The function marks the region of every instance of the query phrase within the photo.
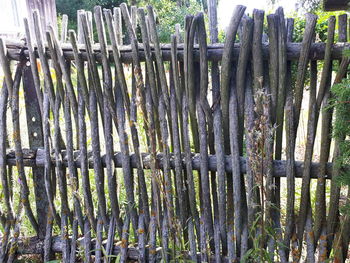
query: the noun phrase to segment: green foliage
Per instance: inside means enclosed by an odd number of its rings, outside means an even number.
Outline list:
[[[225,31],[223,30],[219,30],[218,35],[218,42],[220,43],[224,43],[226,39]]]
[[[324,12],[319,4],[318,8],[313,4],[313,8],[303,9],[305,12],[309,12],[318,16],[317,21],[315,29],[315,42],[326,42],[327,40],[328,19],[331,15],[336,17],[344,13],[343,11],[328,12]],[[302,42],[306,22],[305,21],[305,13],[295,13],[288,16],[295,18],[294,20],[293,42]],[[296,61],[291,65],[292,69],[292,88],[294,85],[296,80],[297,74],[297,65]],[[306,71],[305,86],[308,87],[310,80],[310,71],[308,70]],[[335,43],[338,38],[338,25],[336,24],[335,39]],[[334,62],[332,67],[333,71],[337,71],[338,64]],[[323,60],[318,61],[318,69],[323,67]],[[307,2],[306,0],[302,2]]]
[[[332,87],[332,93],[334,96],[331,106],[336,109],[336,119],[334,123],[333,137],[341,141],[341,152],[343,156],[342,162],[345,164],[350,164],[350,145],[349,140],[343,139],[350,135],[350,114],[349,116],[350,108],[350,79],[344,79],[341,83],[337,84]]]
[[[171,34],[175,33],[175,24],[180,24],[182,29],[184,26],[184,17],[188,14],[195,14],[203,9],[201,6],[205,7],[201,1],[195,0],[187,0],[185,5],[183,1],[167,0],[137,0],[139,1],[131,0],[127,1],[119,0],[57,0],[56,2],[58,15],[67,14],[69,18],[69,29],[77,29],[77,10],[82,9],[92,11],[94,6],[99,5],[103,8],[111,9],[114,7],[118,6],[123,2],[140,7],[145,7],[151,4],[156,12],[160,42],[170,42],[170,38]]]
[[[349,139],[350,133],[350,80],[345,78],[341,83],[334,85],[332,88],[333,99],[332,99],[330,107],[334,108],[336,112],[336,117],[334,121],[333,128],[333,136],[339,143],[339,157],[335,160],[335,164],[341,168],[341,173],[337,181],[341,185],[345,185],[350,186],[350,172],[348,168],[345,169],[345,167],[349,167],[350,163],[350,143]],[[350,214],[350,208],[345,206],[342,208],[342,212],[345,213]]]
[[[316,36],[315,37],[315,42],[325,42],[327,41],[327,37],[328,19],[330,16],[337,16],[344,13],[345,12],[340,11],[332,12],[325,12],[321,10],[320,10],[315,11],[310,13],[314,13],[318,17],[317,22],[315,29]],[[293,15],[294,19],[294,23],[293,42],[302,42],[304,30],[305,28],[305,18],[304,14],[302,15],[295,14]],[[336,30],[335,39],[337,39],[337,32]]]
[[[63,14],[67,14],[71,23],[72,22],[74,21],[76,23],[77,14],[77,10],[83,9],[88,10],[92,10],[94,6],[99,5],[103,7],[104,8],[112,8],[121,5],[119,4],[126,1],[118,0],[56,0],[56,3],[57,13],[62,15]]]
[[[337,117],[334,123],[334,129],[333,136],[338,139],[342,140],[345,136],[350,135],[350,118],[349,114],[350,110],[350,79],[344,79],[341,83],[337,84],[332,87],[332,93],[334,97],[332,101],[332,106],[335,108]]]
[[[264,226],[265,235],[260,234],[262,233],[256,234],[261,231],[261,227],[260,223],[263,216],[261,212],[258,212],[255,220],[251,229],[250,230],[249,237],[252,243],[252,247],[242,256],[241,261],[245,263],[248,262],[266,262],[270,263],[275,262],[271,259],[278,257],[278,253],[273,254],[272,255],[264,245],[267,240],[271,238],[275,241],[275,251],[278,251],[278,247],[285,248],[285,245],[278,240],[278,234],[275,228],[268,224]]]
[[[92,10],[93,6],[96,4],[97,0],[56,0],[56,6],[57,12],[60,16],[64,14],[68,15],[69,21],[69,28],[71,29],[75,29],[76,31],[77,25],[77,10],[83,9],[88,10]]]
[[[180,5],[175,1],[170,1],[149,0],[145,1],[142,1],[137,5],[141,7],[143,6],[145,7],[148,5],[152,5],[156,13],[158,25],[158,31],[160,42],[166,43],[167,41],[169,44],[171,34],[175,33],[175,25],[180,24],[182,29],[184,28],[185,16],[188,14],[195,14],[200,11],[201,11],[201,7],[199,3],[195,0],[189,0],[187,5]]]

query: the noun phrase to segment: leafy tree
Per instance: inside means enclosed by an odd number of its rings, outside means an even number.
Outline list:
[[[56,0],[56,5],[57,13],[60,15],[66,14],[69,18],[69,28],[74,29],[76,29],[77,25],[77,10],[83,9],[92,11],[94,6],[99,5],[103,7],[104,8],[112,8],[115,6],[119,6],[119,4],[125,1],[119,0]]]
[[[320,0],[299,0],[298,3],[300,7],[301,8],[306,11],[308,12],[312,12],[319,11],[322,9],[322,1]]]
[[[57,11],[59,15],[67,14],[69,18],[69,28],[76,29],[77,13],[78,9],[93,10],[93,6],[99,5],[103,8],[111,9],[116,6],[119,6],[122,2],[126,2],[130,5],[136,5],[139,7],[145,7],[148,5],[152,5],[156,11],[158,26],[160,41],[163,42],[170,42],[170,36],[175,30],[175,24],[180,24],[183,29],[184,23],[184,17],[188,14],[194,14],[202,10],[201,4],[205,10],[206,6],[206,0],[128,0],[130,1],[122,0],[56,0]]]
[[[148,5],[152,5],[156,13],[157,20],[158,24],[158,31],[159,37],[161,42],[165,43],[166,42],[170,42],[170,37],[175,31],[175,24],[180,24],[182,29],[184,28],[185,16],[188,14],[195,14],[200,11],[201,11],[201,7],[199,3],[195,0],[187,0],[185,4],[179,5],[179,2],[171,1],[148,0],[146,1],[139,1],[141,2],[137,5],[141,7],[145,7]]]

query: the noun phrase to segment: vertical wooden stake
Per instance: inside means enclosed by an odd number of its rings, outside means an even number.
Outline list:
[[[26,115],[28,131],[29,143],[30,149],[38,149],[39,147],[43,148],[43,139],[42,122],[40,109],[39,102],[37,97],[31,69],[30,62],[27,62],[25,67],[23,69],[23,84],[25,103]],[[39,238],[44,238],[46,230],[46,217],[48,206],[48,201],[45,188],[44,175],[44,167],[33,167],[32,169],[34,184],[34,189],[36,201],[36,206],[38,222],[38,230]]]

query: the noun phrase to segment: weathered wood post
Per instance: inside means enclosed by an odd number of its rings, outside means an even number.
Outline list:
[[[41,113],[41,109],[42,101],[39,101],[41,97],[38,98],[37,93],[41,88],[35,86],[41,84],[34,81],[30,62],[28,61],[23,70],[23,85],[28,133],[29,145],[31,149],[37,149],[44,146],[43,137]],[[46,230],[46,221],[48,205],[48,201],[45,188],[44,175],[44,167],[33,167],[32,170],[34,185],[38,226],[38,234],[39,238],[44,238]],[[40,16],[41,28],[44,31],[48,25],[52,25],[57,31],[57,24],[55,0],[26,0],[27,8],[27,16],[30,22],[31,39],[27,41],[35,41],[34,23],[32,23],[32,11],[38,8]]]
[[[222,134],[222,118],[220,106],[220,76],[219,67],[217,62],[212,62],[211,65],[212,90],[213,110],[213,129],[215,145],[215,153],[218,160],[217,175],[217,188],[218,202],[218,210],[217,217],[214,217],[214,233],[215,237],[220,236],[220,240],[214,241],[219,244],[221,240],[222,251],[222,255],[226,255],[227,251],[226,220],[226,183],[224,159],[224,144]],[[210,35],[210,43],[214,44],[218,42],[217,0],[208,0],[209,31]],[[217,261],[220,262],[220,244],[215,247],[219,247],[219,251],[215,251]],[[212,180],[212,188],[213,186],[213,178]]]
[[[36,93],[30,62],[28,62],[23,69],[23,85],[25,102],[26,116],[28,129],[28,133],[29,145],[31,149],[38,149],[39,147],[43,148],[43,141],[42,122],[40,109],[38,99]],[[37,215],[38,225],[39,226],[38,231],[39,238],[44,238],[46,230],[46,218],[48,203],[45,187],[44,176],[44,167],[33,167],[32,170],[33,176],[36,204]]]

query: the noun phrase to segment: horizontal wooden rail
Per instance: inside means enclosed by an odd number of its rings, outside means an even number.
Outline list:
[[[43,240],[36,237],[29,238],[20,238],[18,242],[18,253],[22,255],[26,255],[41,254],[43,253]],[[52,239],[52,252],[57,253],[62,253],[63,245],[62,240],[60,236],[53,236]],[[139,260],[139,250],[136,244],[128,247],[127,255],[129,261],[135,261]],[[121,241],[119,241],[114,243],[114,246],[112,251],[112,255],[115,256],[119,255],[121,251]],[[157,262],[161,261],[162,257],[162,247],[157,247],[156,252]],[[92,248],[90,253],[95,254],[95,246],[96,240],[92,240],[91,243]],[[190,258],[188,251],[182,251],[183,256],[189,260]],[[77,239],[77,244],[84,244],[84,237]],[[221,262],[224,263],[229,262],[226,256],[221,257]],[[149,251],[149,247],[147,245],[145,249],[146,258],[148,258]],[[210,262],[215,262],[215,257],[211,255]],[[200,260],[200,253],[197,253],[198,263]],[[104,247],[106,242],[103,242]]]
[[[43,254],[43,240],[36,237],[31,238],[23,238],[19,240],[18,245],[18,253],[23,255],[34,254]],[[52,252],[57,253],[61,253],[62,251],[63,243],[60,236],[53,236],[52,239]],[[138,248],[132,247],[128,247],[128,260],[138,260],[139,256],[139,252]],[[113,255],[117,255],[120,254],[120,242],[115,242],[113,250]],[[77,240],[77,242],[83,245],[84,243],[84,237],[82,237]],[[161,247],[156,252],[160,260],[161,258]],[[92,247],[95,247],[95,240],[92,240]],[[148,254],[148,248],[146,248],[146,254]],[[94,249],[92,249],[92,253],[94,253]]]
[[[27,58],[29,55],[25,43],[22,41],[6,40],[6,44],[9,58],[13,60],[19,60],[21,51],[23,48],[23,53]],[[324,58],[326,43],[321,42],[317,43],[312,43],[309,55],[311,60],[323,60]],[[220,61],[222,57],[224,44],[212,44],[208,46],[208,60],[213,61]],[[302,46],[302,43],[287,43],[287,60],[298,60]],[[343,54],[343,50],[350,48],[350,43],[337,43],[332,46],[331,59],[340,59]],[[121,47],[120,46],[121,60],[125,63],[132,63],[132,50],[130,45],[126,45]],[[74,56],[71,45],[64,42],[61,46],[65,57],[70,60],[74,60]],[[163,60],[170,61],[171,57],[171,44],[162,44],[161,47]],[[269,52],[269,43],[265,42],[262,44],[263,58],[268,60]],[[99,44],[94,44],[93,49],[95,52],[97,61],[101,62],[102,60]],[[238,59],[240,47],[240,43],[235,43],[233,51],[233,58]],[[145,61],[145,56],[143,44],[139,42],[139,55],[141,61]],[[183,61],[183,44],[179,44],[177,48],[178,50],[178,59]],[[82,54],[81,56],[83,60],[87,60],[87,54],[85,51],[85,45],[79,45],[79,48]],[[199,62],[199,47],[197,43],[194,47],[194,59]],[[109,45],[108,49],[111,59],[113,58],[112,53],[112,49]],[[155,57],[154,49],[153,46],[151,47],[153,56]],[[46,47],[46,52],[49,58],[50,54]]]
[[[25,149],[23,150],[24,158],[24,165],[28,167],[34,167],[32,166],[43,167],[45,164],[45,153],[43,149],[39,148],[38,150]],[[274,160],[273,166],[274,170],[274,177],[286,177],[286,160]],[[141,153],[143,166],[144,169],[150,169],[151,165],[151,155],[147,153]],[[208,159],[209,171],[217,171],[217,159],[215,155],[209,155]],[[200,170],[200,155],[196,153],[192,153],[192,166],[194,170]],[[300,161],[296,161],[295,164],[296,177],[301,179],[304,167],[304,162]],[[16,163],[14,150],[7,150],[7,164],[15,166]],[[117,151],[114,155],[115,166],[118,168],[122,168],[122,153]],[[311,171],[311,178],[317,178],[320,164],[313,161]],[[225,168],[226,172],[232,172],[232,163],[230,155],[225,155]],[[247,166],[246,166],[246,157],[240,157],[240,168],[242,173],[246,173]],[[157,153],[157,159],[158,169],[163,169],[163,153]],[[332,163],[327,163],[326,174],[326,179],[331,179],[332,173]],[[136,156],[133,152],[130,156],[130,161],[132,168],[137,168]],[[79,151],[74,151],[75,160],[75,164],[78,168],[80,167],[79,156]],[[67,167],[68,165],[67,159],[65,150],[62,152],[63,165]],[[175,163],[173,153],[170,156],[170,163],[171,169],[175,169]],[[92,152],[88,152],[89,160],[89,168],[93,168]],[[102,155],[102,163],[104,167],[106,166],[105,159],[105,155]],[[182,165],[185,170],[186,164],[184,158],[182,158]],[[53,155],[52,157],[52,165],[56,164]]]

